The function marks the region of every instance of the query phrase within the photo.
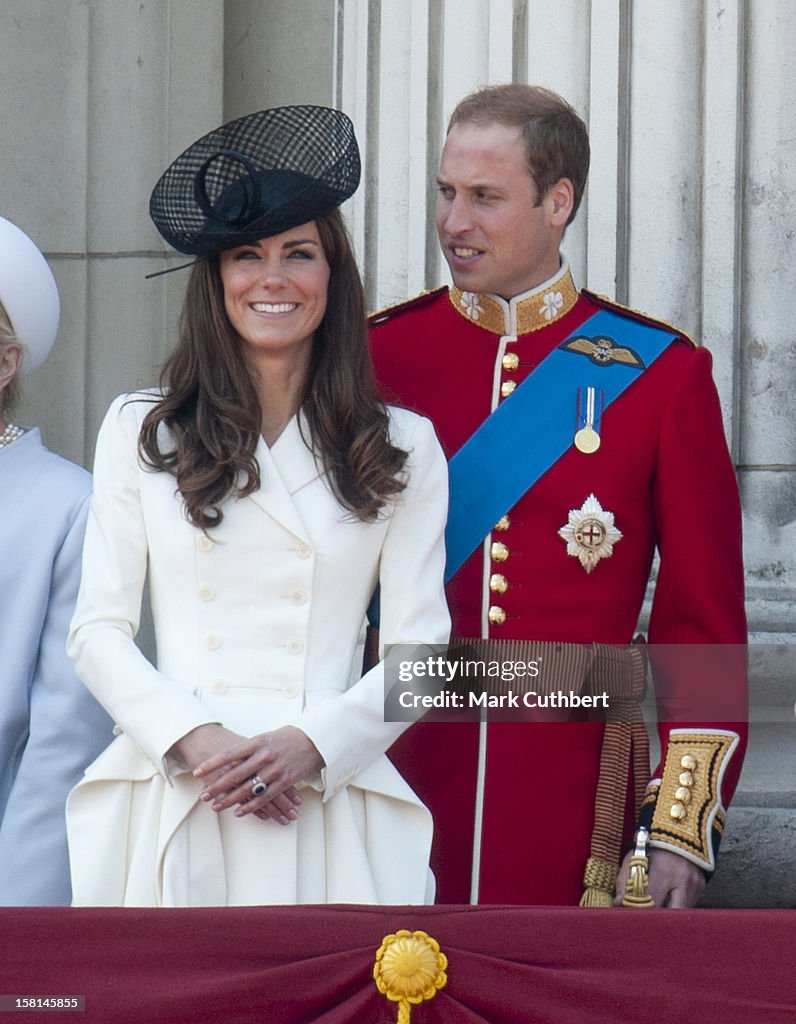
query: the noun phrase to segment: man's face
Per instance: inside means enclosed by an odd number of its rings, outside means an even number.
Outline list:
[[[444,145],[438,178],[439,190],[436,206],[436,223],[441,246],[456,285],[463,290],[489,292],[509,298],[535,287],[554,275],[559,267],[559,246],[564,227],[550,192],[540,199],[528,169],[520,129],[496,123],[485,125],[462,123],[451,128]]]

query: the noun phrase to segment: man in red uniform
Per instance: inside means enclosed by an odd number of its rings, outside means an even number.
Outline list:
[[[577,288],[559,246],[583,196],[590,148],[584,123],[563,99],[543,88],[515,84],[485,88],[461,101],[451,118],[438,174],[437,230],[455,283],[372,317],[371,336],[376,370],[386,396],[430,416],[450,459],[499,411],[525,410],[483,440],[464,500],[452,481],[452,517],[471,523],[488,504],[474,550],[467,545],[448,589],[456,637],[516,641],[585,645],[585,651],[629,653],[656,549],[661,554],[648,638],[667,691],[657,693],[661,762],[654,772],[627,748],[629,725],[610,731],[598,714],[572,712],[568,721],[419,723],[392,749],[393,759],[433,812],[437,828],[433,858],[439,902],[609,905],[624,890],[633,833],[640,818],[649,833],[649,891],[658,906],[692,906],[713,869],[725,809],[738,779],[745,740],[746,677],[742,652],[746,641],[738,493],[711,373],[711,356],[678,331]],[[479,475],[516,488],[504,509],[478,497]],[[556,431],[560,434],[542,467],[531,473],[527,466]],[[657,341],[648,353],[635,343],[646,332]],[[612,394],[611,374],[626,375],[618,392]],[[720,692],[722,706],[712,710],[713,691]],[[707,651],[704,662],[683,652]]]

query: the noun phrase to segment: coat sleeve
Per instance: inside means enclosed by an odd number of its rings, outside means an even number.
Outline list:
[[[88,493],[75,505],[59,550],[39,552],[39,557],[52,558],[50,588],[44,612],[29,692],[28,735],[0,825],[0,863],[5,866],[0,875],[0,905],[63,905],[71,902],[64,813],[66,796],[85,768],[111,740],[111,722],[75,675],[66,654],[65,643],[80,578],[80,559],[89,498]]]
[[[447,512],[447,464],[430,421],[419,418],[407,441],[400,444],[409,451],[407,486],[396,501],[381,552],[379,575],[381,598],[381,648],[394,644],[446,644],[449,638],[450,620],[443,585],[445,558],[444,534]],[[382,660],[338,698],[307,708],[298,724],[314,743],[324,759],[324,799],[331,796],[390,747],[409,723],[384,722],[384,664]]]
[[[67,647],[78,675],[123,730],[156,767],[168,774],[165,756],[174,743],[194,728],[215,721],[192,691],[157,671],[134,643],[139,627],[148,556],[147,532],[139,484],[141,473],[148,471],[139,464],[137,448],[139,427],[135,397],[122,396],[114,401],[99,431],[94,470],[94,493],[89,513],[83,559],[83,576]]]
[[[725,440],[718,396],[711,375],[711,356],[704,348],[695,350],[667,407],[661,429],[653,498],[657,525],[660,565],[650,622],[650,657],[655,681],[662,759],[654,774],[641,820],[650,827],[653,845],[674,850],[708,870],[713,869],[726,808],[738,781],[746,743],[748,714],[746,646],[740,503],[734,471]]]

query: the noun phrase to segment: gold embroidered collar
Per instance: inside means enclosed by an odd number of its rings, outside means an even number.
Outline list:
[[[519,336],[548,326],[568,312],[576,303],[578,296],[568,264],[565,260],[558,273],[540,285],[507,301],[499,296],[488,293],[462,291],[454,286],[449,289],[449,298],[455,309],[466,319],[487,331],[504,336]]]

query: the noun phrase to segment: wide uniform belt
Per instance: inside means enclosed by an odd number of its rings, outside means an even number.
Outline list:
[[[608,694],[608,711],[613,704],[628,702],[637,705],[643,699],[646,683],[647,665],[643,642],[622,646],[597,643],[583,644],[565,642],[470,638],[452,638],[448,648],[448,660],[462,660],[472,664],[482,662],[486,665],[537,664],[540,672],[532,677],[477,676],[478,685],[491,694],[500,695],[512,690],[522,693],[532,690],[542,696],[569,689],[578,694]]]

